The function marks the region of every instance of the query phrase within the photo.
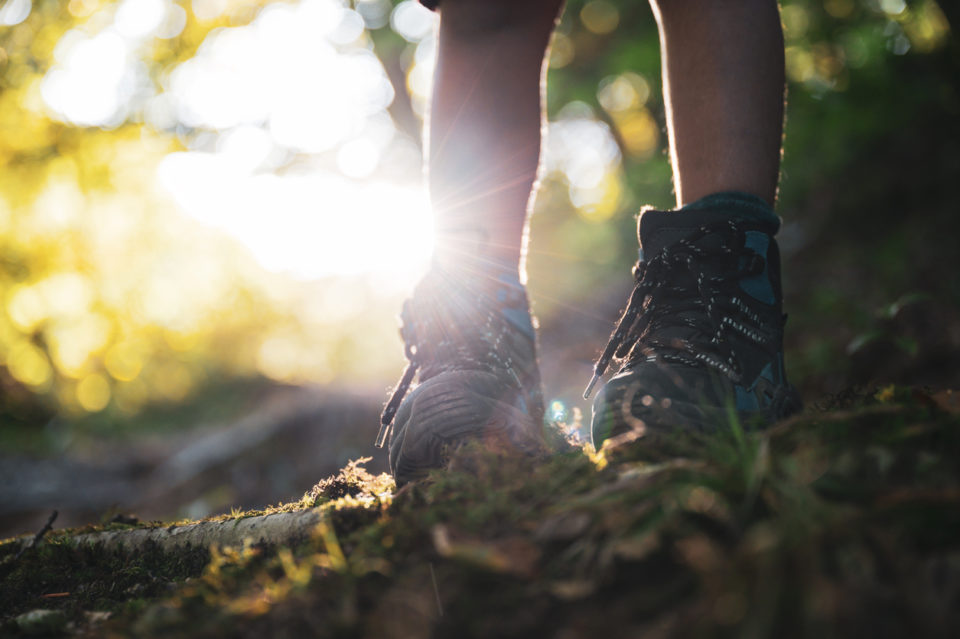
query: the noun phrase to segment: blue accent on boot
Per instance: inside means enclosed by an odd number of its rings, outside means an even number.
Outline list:
[[[759,402],[755,394],[740,386],[738,384],[735,388],[736,396],[736,408],[739,412],[760,410]]]
[[[739,385],[735,386],[736,400],[736,409],[739,411],[755,411],[761,408],[760,402],[755,391],[757,384],[761,378],[774,384],[779,383],[774,379],[772,363],[768,362],[761,371],[756,379],[746,388]],[[779,353],[777,361],[781,360]]]
[[[766,378],[778,385],[785,383],[786,375],[783,353],[782,351],[777,353],[776,358],[775,367],[768,371],[765,367],[761,374],[766,374]]]
[[[770,240],[770,236],[760,231],[746,231],[746,237],[745,246],[764,258],[764,269],[760,274],[742,279],[740,283],[741,289],[755,299],[767,304],[775,304],[774,292],[768,271],[767,256]]]
[[[535,333],[530,314],[525,309],[513,308],[508,308],[503,311],[503,315],[508,321],[512,325],[519,330],[532,341],[535,339]]]
[[[524,287],[520,280],[519,274],[515,271],[510,272],[503,272],[497,277],[498,281],[511,287],[519,289],[523,289]]]
[[[765,367],[760,371],[759,377],[776,384],[780,381],[774,378],[773,372],[772,363],[767,363]],[[778,353],[777,357],[778,361],[778,366],[782,359],[782,355]],[[753,386],[756,387],[756,381]]]
[[[509,323],[531,340],[535,341],[535,331],[529,311],[524,304],[521,308],[508,306],[502,309],[502,313]],[[496,295],[499,302],[506,304],[511,288],[526,299],[525,289],[519,279],[519,274],[501,274],[497,279],[506,286],[498,288]]]

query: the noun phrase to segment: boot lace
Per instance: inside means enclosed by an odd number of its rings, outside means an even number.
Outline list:
[[[401,335],[408,364],[381,415],[381,424],[375,444],[379,448],[383,446],[390,432],[394,418],[418,371],[422,381],[445,371],[462,370],[475,370],[506,373],[510,381],[522,390],[523,385],[514,360],[504,342],[510,327],[497,304],[484,296],[472,297],[451,292],[443,302],[437,297],[431,301],[410,299],[405,302],[401,314]],[[524,301],[522,293],[514,292],[503,303],[511,307]]]
[[[741,279],[761,274],[766,266],[764,258],[745,247],[746,234],[736,221],[701,226],[685,238],[665,247],[650,259],[638,261],[633,270],[635,285],[625,309],[594,367],[594,374],[584,393],[586,400],[613,359],[628,358],[627,366],[640,361],[660,360],[691,366],[704,366],[715,370],[735,383],[741,382],[742,373],[731,337],[737,336],[762,347],[771,345],[773,337],[756,314],[743,299],[738,285]],[[714,235],[721,240],[721,246],[705,249],[700,240],[709,235]]]

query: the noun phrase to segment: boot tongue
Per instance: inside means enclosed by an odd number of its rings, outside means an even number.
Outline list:
[[[685,225],[678,227],[675,223],[683,220],[670,219],[676,217],[678,212],[674,211],[663,211],[651,209],[646,209],[638,216],[637,230],[641,261],[644,257],[648,259],[661,252],[665,247],[678,241],[691,232]]]
[[[715,224],[724,218],[713,211],[662,211],[649,209],[641,212],[638,221],[638,240],[642,259],[651,259],[665,248],[674,245],[684,238],[695,232],[704,224]],[[708,236],[699,241],[700,245],[715,242],[719,245],[719,240]]]

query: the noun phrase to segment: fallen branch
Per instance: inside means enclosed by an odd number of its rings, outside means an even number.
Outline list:
[[[314,508],[308,510],[279,513],[225,520],[203,521],[179,526],[175,525],[160,527],[127,529],[63,535],[59,539],[75,545],[101,545],[106,549],[135,551],[153,542],[166,553],[189,547],[230,546],[240,546],[247,540],[253,543],[274,544],[293,542],[308,537],[313,528],[321,519],[321,509]],[[22,554],[32,544],[33,540],[23,540]]]
[[[31,540],[27,541],[14,557],[14,561],[19,560],[25,551],[36,546],[48,532],[52,529],[52,525],[58,515],[58,511],[54,510],[46,523],[36,534]]]

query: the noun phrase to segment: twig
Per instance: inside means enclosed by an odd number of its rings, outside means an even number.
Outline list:
[[[31,543],[24,545],[14,557],[14,561],[19,560],[20,558],[28,548],[32,548],[36,546],[48,532],[52,529],[52,525],[58,515],[58,511],[54,510],[46,523],[35,535]]]
[[[433,563],[429,562],[429,567],[437,605],[439,616],[441,617],[444,615],[443,608],[437,584]]]

